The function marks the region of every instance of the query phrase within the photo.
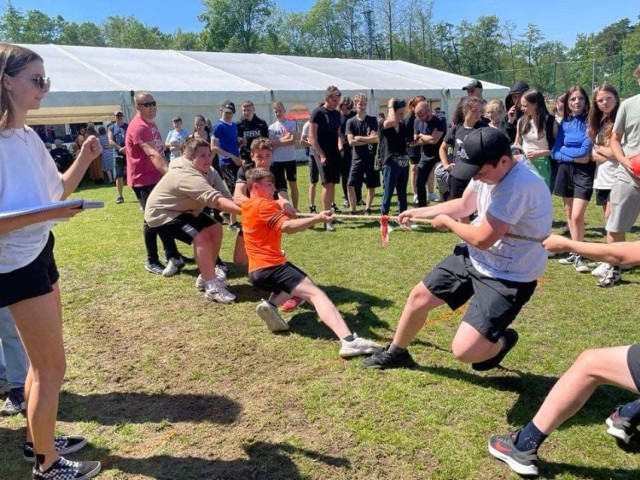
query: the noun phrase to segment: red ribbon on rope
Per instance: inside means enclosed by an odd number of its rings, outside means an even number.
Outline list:
[[[383,215],[380,217],[381,233],[381,237],[382,245],[385,246],[387,245],[389,241],[389,237],[388,220],[389,219],[388,215]]]

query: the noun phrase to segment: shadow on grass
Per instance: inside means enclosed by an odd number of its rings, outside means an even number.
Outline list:
[[[586,478],[595,480],[624,479],[635,479],[640,478],[640,469],[631,469],[609,468],[581,466],[564,463],[549,463],[542,461],[540,465],[540,475],[546,479],[554,479],[559,477],[566,478],[566,475],[570,475],[576,478]]]
[[[382,320],[373,312],[372,307],[387,308],[392,305],[392,301],[371,295],[367,293],[333,285],[320,287],[336,306],[347,303],[356,303],[356,314],[342,312],[343,317],[349,328],[360,336],[372,339],[386,338],[381,336],[372,329],[382,329],[390,330],[388,322]],[[309,338],[326,339],[334,339],[335,337],[331,330],[320,321],[312,305],[307,303],[298,309],[288,323],[292,332],[296,333]]]
[[[233,480],[261,479],[278,480],[301,480],[308,477],[302,475],[294,462],[288,455],[302,455],[315,462],[319,462],[342,469],[350,469],[351,465],[348,459],[324,455],[305,449],[282,443],[254,442],[243,447],[248,459],[242,458],[234,460],[212,460],[195,457],[178,458],[165,455],[155,456],[143,459],[135,459],[112,456],[104,459],[104,469],[117,469],[130,475],[142,475],[157,479],[200,479]]]
[[[221,424],[231,424],[236,420],[242,409],[240,404],[228,398],[216,395],[170,394],[114,393],[79,395],[67,392],[61,392],[58,420],[66,421],[91,421],[104,425],[116,425],[123,422],[136,423],[155,423],[167,420],[171,422],[201,422],[205,421]]]
[[[507,423],[518,427],[527,423],[531,420],[558,379],[557,377],[538,375],[517,370],[511,370],[499,367],[502,371],[515,374],[511,376],[486,376],[462,370],[445,367],[427,366],[418,366],[418,370],[428,372],[435,375],[466,382],[485,388],[518,393],[518,398],[507,414]],[[564,424],[560,428],[570,425],[587,425],[604,423],[609,414],[619,405],[636,400],[638,396],[619,388],[608,386],[600,386],[581,410]],[[461,369],[465,367],[461,363]]]

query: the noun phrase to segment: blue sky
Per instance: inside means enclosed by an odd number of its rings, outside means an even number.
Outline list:
[[[520,2],[512,0],[435,0],[434,13],[435,21],[447,21],[456,25],[463,20],[475,21],[481,15],[497,15],[502,21],[509,20],[516,24],[520,33],[528,23],[534,23],[542,30],[547,40],[559,40],[571,47],[578,34],[596,32],[611,23],[626,17],[637,24],[639,11],[637,0],[580,1],[576,0],[536,0],[532,2]],[[24,12],[31,9],[40,10],[51,16],[59,14],[69,21],[101,23],[109,15],[134,16],[147,25],[156,26],[162,31],[172,33],[179,28],[185,31],[201,31],[201,25],[196,16],[203,11],[202,2],[198,0],[144,0],[85,2],[74,0],[13,0],[13,5]],[[276,0],[276,7],[291,11],[305,11],[314,4],[316,0]]]

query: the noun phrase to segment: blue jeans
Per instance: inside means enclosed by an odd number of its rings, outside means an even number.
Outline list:
[[[388,215],[390,208],[392,195],[395,188],[398,198],[398,209],[400,213],[407,209],[407,187],[409,176],[409,167],[401,167],[396,164],[393,159],[389,159],[382,167],[383,183],[383,192],[381,210],[381,215]]]
[[[8,308],[0,308],[0,351],[4,353],[5,366],[0,361],[0,378],[6,378],[9,384],[10,388],[19,388],[24,387],[26,377],[29,366],[29,362],[22,343],[17,331],[14,320]]]

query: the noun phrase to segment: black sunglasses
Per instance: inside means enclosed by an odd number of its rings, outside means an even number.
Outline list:
[[[146,107],[154,107],[157,105],[156,101],[152,101],[148,102],[141,102],[137,104]]]
[[[51,81],[50,77],[40,76],[42,75],[37,75],[34,77],[30,77],[30,80],[33,81],[38,88],[42,90],[49,89],[50,87]],[[15,78],[20,78],[26,76],[14,75],[9,75]]]

